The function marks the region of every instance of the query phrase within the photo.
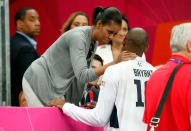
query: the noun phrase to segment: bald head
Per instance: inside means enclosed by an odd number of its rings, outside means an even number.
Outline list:
[[[144,29],[140,28],[132,28],[127,34],[126,36],[123,50],[127,50],[127,51],[135,53],[139,56],[142,56],[143,52],[145,52],[147,50],[148,46],[148,35],[146,31]]]

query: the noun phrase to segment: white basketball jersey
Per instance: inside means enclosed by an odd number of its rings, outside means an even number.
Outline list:
[[[93,126],[105,126],[104,130],[111,131],[146,131],[146,125],[142,121],[144,109],[144,97],[145,83],[149,78],[151,74],[155,69],[150,64],[146,62],[143,58],[137,57],[136,59],[124,62],[119,63],[119,64],[108,67],[104,74],[102,81],[101,89],[99,95],[98,101],[95,108],[90,110],[81,108],[69,103],[65,104],[62,109],[64,113],[76,120],[80,121],[86,124]]]
[[[155,70],[155,68],[140,57],[138,57],[134,60],[124,62],[114,65],[112,71],[116,70],[116,75],[118,75],[114,78],[117,78],[116,82],[118,83],[118,87],[116,87],[117,94],[115,104],[117,109],[117,113],[119,125],[119,129],[121,131],[146,131],[146,129],[147,125],[142,122],[143,115],[144,111],[144,103],[145,99],[144,95],[145,85],[153,71]],[[118,130],[118,129],[110,128],[108,124],[106,128],[105,126],[105,130]]]

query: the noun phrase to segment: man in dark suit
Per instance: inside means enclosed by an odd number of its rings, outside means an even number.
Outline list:
[[[38,53],[36,51],[36,41],[32,38],[37,37],[40,31],[40,25],[39,16],[37,12],[34,9],[30,8],[22,8],[16,12],[14,21],[15,23],[16,29],[16,33],[10,39],[11,59],[11,105],[14,106],[19,106],[19,96],[22,96],[22,78],[24,73],[33,61],[39,57]]]

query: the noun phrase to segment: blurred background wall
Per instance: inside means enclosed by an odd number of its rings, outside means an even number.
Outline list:
[[[149,49],[146,54],[147,60],[148,61],[155,66],[160,64],[164,64],[169,58],[171,54],[169,44],[170,36],[170,32],[173,26],[180,23],[185,22],[191,22],[191,18],[190,11],[191,0],[129,0],[53,0],[9,0],[10,22],[10,35],[13,35],[15,32],[14,19],[14,15],[16,11],[20,8],[26,7],[30,7],[35,8],[38,12],[40,16],[41,28],[40,34],[36,39],[38,43],[37,48],[39,55],[46,51],[47,48],[61,35],[60,30],[63,24],[72,12],[81,11],[87,13],[90,18],[90,21],[92,21],[92,15],[93,9],[97,6],[102,6],[104,7],[113,6],[117,8],[128,17],[131,28],[134,27],[143,27],[149,34]]]

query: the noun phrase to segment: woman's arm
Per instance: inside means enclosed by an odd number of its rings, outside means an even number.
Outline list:
[[[85,43],[87,42],[79,32],[73,32],[70,37],[68,45],[69,47],[70,58],[69,58],[71,62],[74,74],[75,74],[75,76],[80,82],[85,83],[96,80],[98,78],[93,68],[89,68],[87,64],[86,55],[86,49],[87,44],[91,44],[89,43]]]
[[[130,53],[126,51],[122,51],[124,52],[121,52],[117,59],[114,60],[114,61],[107,64],[101,67],[94,69],[95,70],[95,74],[98,76],[99,76],[103,75],[107,67],[108,67],[115,64],[119,63],[119,62],[131,60],[136,58],[136,54],[134,53]]]
[[[113,107],[115,102],[116,96],[117,91],[116,91],[118,83],[116,78],[116,74],[112,74],[117,72],[116,71],[110,70],[110,68],[106,70],[106,72],[103,77],[103,81],[105,81],[105,82],[101,88],[97,104],[95,108],[93,109],[85,109],[74,105],[69,103],[65,103],[65,101],[60,99],[56,99],[52,101],[47,105],[50,106],[54,106],[58,107],[63,110],[63,112],[67,115],[71,117],[75,120],[80,121],[91,126],[97,126],[101,127],[106,125],[108,123]]]

